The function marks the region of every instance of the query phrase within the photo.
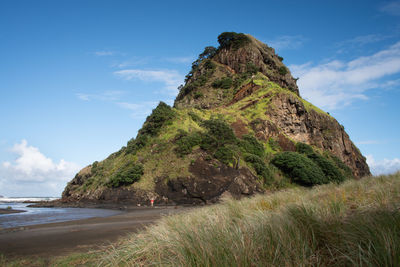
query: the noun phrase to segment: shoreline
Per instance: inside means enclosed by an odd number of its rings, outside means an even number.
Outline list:
[[[34,201],[28,202],[31,204],[26,207],[39,208],[85,208],[106,209],[117,210],[130,211],[146,209],[157,208],[164,208],[187,207],[200,207],[206,205],[206,204],[201,205],[185,204],[170,204],[158,203],[151,207],[150,203],[147,205],[142,205],[135,203],[130,202],[126,203],[104,202],[94,202],[89,201],[75,202],[63,202],[59,200],[55,200],[51,201]]]
[[[27,211],[24,210],[8,209],[1,208],[0,209],[0,215],[9,214],[22,213]]]
[[[78,220],[10,228],[0,229],[0,250],[3,255],[9,258],[22,258],[32,256],[37,256],[45,258],[49,258],[78,252],[80,253],[95,249],[98,249],[116,242],[122,237],[137,232],[154,223],[162,217],[168,215],[187,211],[193,209],[193,207],[174,206],[162,207],[157,206],[155,207],[138,207],[138,209],[130,210],[117,215],[106,217],[96,217]]]

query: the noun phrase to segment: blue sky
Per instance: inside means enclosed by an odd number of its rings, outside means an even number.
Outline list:
[[[400,1],[225,1],[62,1],[36,1],[2,0],[0,7],[0,195],[15,196],[59,196],[66,184],[79,169],[116,151],[135,135],[146,117],[160,100],[172,104],[177,93],[176,89],[190,69],[191,63],[207,45],[217,46],[217,36],[225,30],[248,33],[275,48],[295,77],[299,77],[298,85],[302,96],[336,117],[367,159],[374,174],[387,173],[400,169],[399,105],[400,93]]]

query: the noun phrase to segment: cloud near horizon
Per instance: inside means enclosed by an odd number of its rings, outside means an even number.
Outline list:
[[[176,95],[178,91],[178,87],[183,81],[185,77],[175,70],[152,70],[130,69],[115,71],[114,75],[126,80],[131,80],[136,79],[147,82],[160,82],[165,84],[165,88],[168,94]]]
[[[376,161],[372,155],[367,155],[366,158],[372,174],[374,175],[391,174],[400,171],[400,160],[399,158],[389,159],[385,159],[378,161]]]
[[[350,104],[356,100],[367,99],[366,91],[372,89],[380,88],[386,83],[379,80],[400,72],[400,42],[398,42],[388,48],[368,56],[363,56],[347,62],[338,60],[334,60],[326,63],[314,65],[310,62],[302,65],[294,65],[290,66],[293,75],[299,77],[298,85],[302,96],[309,101],[322,108],[333,110]]]
[[[14,196],[23,194],[26,196],[59,196],[64,188],[67,182],[72,179],[75,174],[79,171],[80,166],[72,162],[68,162],[62,159],[57,163],[50,158],[41,153],[38,148],[28,145],[28,143],[25,139],[11,147],[11,152],[16,155],[16,159],[12,162],[8,161],[3,162],[0,166],[0,184],[1,191],[0,193],[8,196]]]

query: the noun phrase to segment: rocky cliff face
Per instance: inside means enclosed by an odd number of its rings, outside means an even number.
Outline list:
[[[316,109],[311,109],[307,110],[304,103],[298,98],[292,95],[282,94],[278,94],[272,99],[271,104],[272,108],[266,110],[265,114],[270,118],[253,127],[257,137],[262,139],[267,140],[271,137],[278,137],[283,134],[292,140],[312,145],[324,151],[329,151],[339,158],[347,165],[351,168],[355,177],[360,178],[371,174],[365,159],[357,148],[352,142],[342,126],[332,117],[325,113]]]
[[[91,166],[86,167],[77,174],[64,191],[62,197],[62,201],[67,202],[99,203],[106,204],[113,203],[128,204],[140,204],[144,205],[148,204],[150,199],[154,199],[156,204],[208,204],[217,202],[221,197],[226,196],[237,198],[263,192],[262,188],[257,177],[250,171],[246,168],[241,168],[237,169],[227,166],[216,160],[207,158],[207,154],[203,152],[199,152],[195,161],[190,164],[189,169],[190,174],[172,179],[167,175],[154,177],[154,186],[151,190],[139,189],[132,187],[109,188],[99,187],[94,190],[82,192],[82,187],[93,177],[92,168]]]
[[[235,49],[231,47],[227,48],[222,48],[213,59],[218,62],[228,67],[236,73],[243,73],[247,71],[247,67],[249,62],[254,64],[261,73],[262,73],[272,81],[280,86],[289,90],[299,95],[299,90],[295,80],[292,76],[289,69],[282,62],[283,59],[276,54],[274,49],[259,41],[252,36],[248,35],[250,42],[248,45]]]
[[[222,196],[228,195],[238,198],[271,189],[283,188],[293,182],[284,170],[272,165],[272,158],[289,150],[301,155],[297,148],[299,144],[309,144],[314,157],[325,163],[320,169],[330,166],[330,171],[341,176],[360,178],[370,174],[366,160],[352,142],[342,126],[331,116],[300,97],[296,82],[273,49],[248,35],[232,33],[224,33],[219,36],[220,48],[207,47],[195,62],[175,101],[173,109],[162,102],[147,119],[136,138],[131,140],[119,151],[112,154],[105,160],[96,162],[80,171],[64,190],[62,198],[63,202],[81,202],[141,204],[148,204],[150,199],[154,199],[156,203],[168,203],[200,204],[217,202]]]
[[[259,72],[266,76],[270,81],[299,95],[299,90],[296,81],[292,76],[289,69],[283,63],[283,58],[277,55],[274,49],[261,42],[249,35],[243,35],[249,40],[240,46],[221,46],[208,58],[210,61],[204,60],[199,66],[194,65],[191,72],[187,77],[186,83],[181,89],[175,101],[174,106],[178,108],[184,108],[193,107],[207,109],[214,108],[229,103],[244,80]],[[232,88],[224,88],[225,90],[218,90],[214,85],[215,82],[224,79],[231,79],[233,83]],[[226,90],[234,88],[234,90]]]

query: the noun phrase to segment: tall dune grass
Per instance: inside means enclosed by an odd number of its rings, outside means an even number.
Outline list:
[[[50,261],[43,261],[39,259],[10,261],[0,255],[0,265],[9,266],[165,266],[400,266],[400,172],[392,175],[365,178],[358,181],[352,180],[339,185],[332,184],[315,187],[311,189],[295,188],[268,195],[261,195],[239,201],[226,199],[221,204],[195,209],[193,211],[166,217],[143,231],[133,235],[106,251],[97,251],[58,258]]]
[[[133,235],[123,243],[104,255],[97,264],[104,266],[279,266],[400,266],[400,177],[400,172],[393,175],[365,178],[359,181],[348,181],[338,186],[333,184],[320,186],[309,189],[297,188],[269,195],[262,195],[239,201],[227,199],[221,204],[193,210],[192,212],[165,217],[160,222],[140,233]]]

